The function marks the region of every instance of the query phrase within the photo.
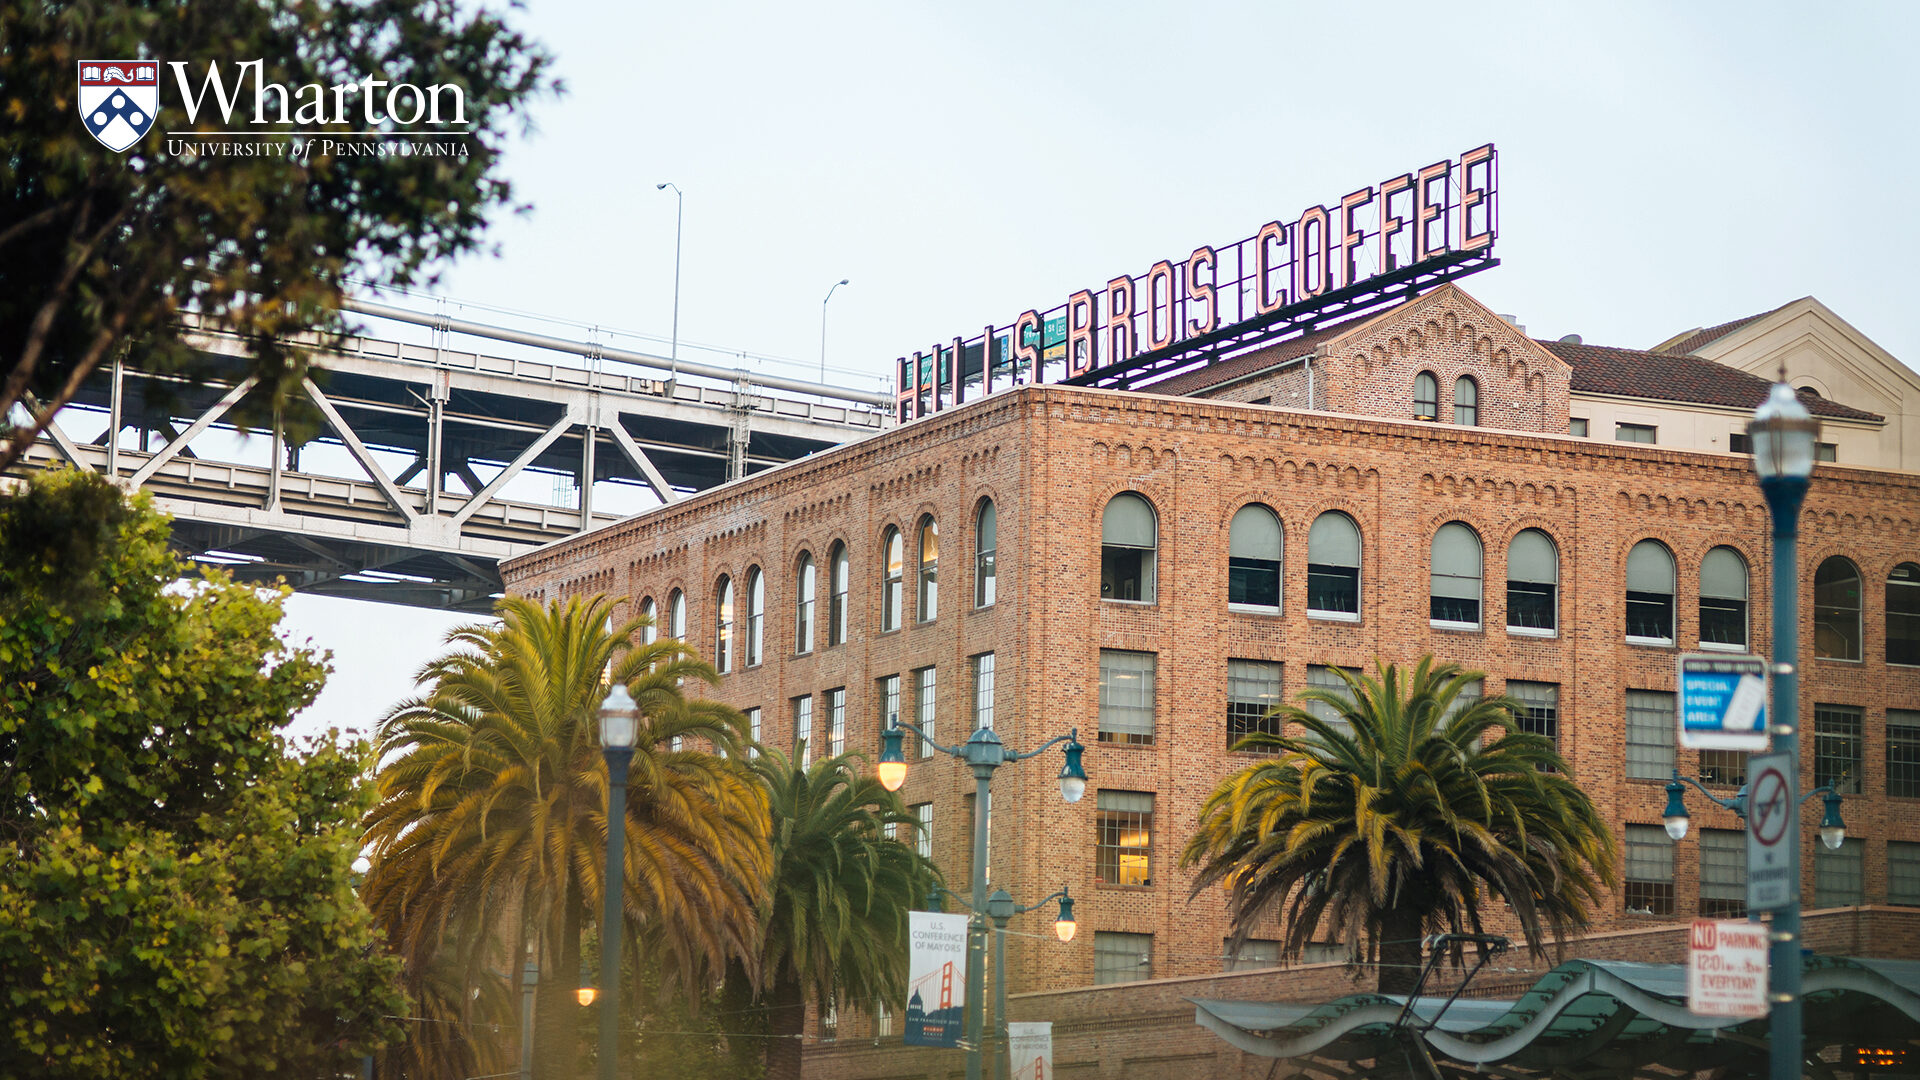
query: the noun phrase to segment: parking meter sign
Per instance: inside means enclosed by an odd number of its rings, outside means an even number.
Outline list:
[[[1794,754],[1755,755],[1749,759],[1748,818],[1747,840],[1748,868],[1747,900],[1750,911],[1772,911],[1799,902],[1799,880],[1790,861],[1794,839],[1787,828],[1789,812],[1798,802]]]
[[[1746,655],[1693,653],[1678,657],[1679,739],[1681,746],[1696,749],[1763,751],[1770,745],[1767,729],[1767,664],[1762,658]]]

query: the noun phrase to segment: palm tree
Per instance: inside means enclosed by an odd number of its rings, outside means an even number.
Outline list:
[[[597,711],[609,679],[627,685],[644,719],[629,774],[625,909],[637,940],[656,952],[684,989],[710,987],[730,960],[751,965],[757,959],[759,907],[770,865],[765,794],[743,766],[709,752],[673,749],[676,738],[695,738],[732,757],[744,743],[744,718],[726,705],[687,697],[682,686],[717,682],[717,674],[687,645],[670,637],[633,647],[644,618],[611,626],[613,602],[601,597],[536,604],[512,596],[500,601],[498,624],[462,626],[447,635],[453,649],[422,669],[427,694],[400,704],[382,721],[378,803],[364,821],[371,862],[365,890],[368,901],[418,981],[449,945],[461,951],[473,986],[488,966],[508,967],[517,997],[521,954],[531,946],[543,971],[536,1004],[538,1062],[542,1076],[572,1078],[577,1048],[576,990],[582,933],[590,912],[601,910],[608,777],[598,742]],[[496,933],[505,947],[487,948]]]
[[[1297,705],[1281,705],[1270,714],[1305,734],[1252,734],[1235,748],[1278,753],[1225,779],[1202,807],[1198,828],[1183,852],[1182,865],[1202,867],[1191,895],[1226,882],[1236,948],[1259,921],[1285,912],[1285,950],[1296,956],[1323,923],[1344,942],[1366,942],[1365,957],[1379,962],[1378,990],[1407,993],[1418,982],[1422,937],[1430,931],[1481,932],[1483,904],[1502,899],[1510,906],[1533,956],[1544,956],[1543,929],[1560,942],[1589,925],[1592,909],[1616,882],[1613,834],[1548,737],[1520,730],[1513,717],[1517,704],[1503,697],[1461,698],[1462,690],[1484,676],[1425,656],[1405,681],[1398,667],[1376,663],[1376,675],[1338,671],[1348,690],[1308,689],[1299,698],[1337,712],[1331,721]]]
[[[799,1080],[802,1058],[802,1033],[807,1000],[872,1011],[904,999],[908,957],[908,912],[924,900],[940,878],[937,870],[909,841],[915,822],[897,796],[878,783],[862,755],[853,752],[799,767],[778,750],[767,748],[753,764],[770,797],[774,867],[769,894],[762,910],[763,939],[760,962],[766,988],[761,999],[767,1021],[766,1075],[771,1080]],[[889,830],[900,830],[901,840],[889,838]]]

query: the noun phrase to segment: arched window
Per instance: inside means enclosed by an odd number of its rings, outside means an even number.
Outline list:
[[[997,513],[994,503],[990,499],[981,501],[976,521],[975,607],[984,607],[994,604],[997,596]]]
[[[1719,546],[1710,550],[1702,561],[1700,575],[1700,640],[1702,648],[1744,651],[1748,642],[1748,569],[1744,559],[1733,547]]]
[[[1463,426],[1477,426],[1478,418],[1478,385],[1471,377],[1462,376],[1455,383],[1454,423]]]
[[[1897,565],[1891,572],[1886,585],[1886,611],[1887,663],[1920,667],[1920,564],[1908,562]]]
[[[1438,420],[1438,386],[1436,377],[1430,372],[1423,371],[1416,375],[1413,388],[1414,416],[1417,420]]]
[[[1149,602],[1155,601],[1157,535],[1157,521],[1150,503],[1137,493],[1122,493],[1109,500],[1103,515],[1101,571],[1101,596],[1103,600]]]
[[[931,621],[938,616],[938,592],[937,569],[939,543],[937,523],[930,514],[921,519],[918,532],[919,558],[917,580],[917,619],[921,622]]]
[[[1431,546],[1430,603],[1430,620],[1433,625],[1454,628],[1480,628],[1483,576],[1483,554],[1481,542],[1474,530],[1459,522],[1444,524],[1436,533]]]
[[[814,625],[816,586],[816,568],[810,553],[802,552],[797,565],[795,600],[795,653],[810,653],[814,646]]]
[[[847,640],[848,600],[850,572],[848,551],[844,543],[836,542],[830,551],[830,587],[831,593],[828,632],[828,646],[844,644]]]
[[[681,590],[674,589],[669,599],[667,635],[675,639],[685,641],[687,628],[687,610],[685,596]]]
[[[901,625],[903,600],[904,544],[903,537],[899,529],[889,526],[883,537],[883,550],[885,554],[885,573],[883,585],[881,628],[883,632],[899,629]]]
[[[751,667],[760,664],[763,658],[765,611],[765,593],[764,576],[758,566],[749,569],[747,581],[747,629],[745,647],[745,665]]]
[[[1330,511],[1320,515],[1312,525],[1308,540],[1308,616],[1316,617],[1357,620],[1359,615],[1361,540],[1359,530],[1350,517],[1338,511]]]
[[[714,663],[719,673],[729,673],[732,669],[733,605],[733,593],[731,579],[723,574],[718,580],[715,592],[715,624]]]
[[[1627,558],[1626,589],[1626,637],[1630,643],[1664,645],[1672,645],[1674,637],[1674,597],[1676,573],[1674,560],[1669,550],[1657,540],[1645,539],[1635,544]]]
[[[1846,660],[1862,659],[1861,630],[1861,577],[1857,567],[1845,557],[1835,556],[1827,559],[1817,568],[1814,580],[1814,645],[1816,657]]]
[[[1557,549],[1548,535],[1539,529],[1526,529],[1517,534],[1510,544],[1507,559],[1507,624],[1509,632],[1528,634],[1557,633]]]
[[[1269,507],[1259,504],[1249,504],[1236,512],[1231,522],[1228,568],[1229,604],[1278,611],[1281,604],[1280,580],[1283,551],[1283,533],[1278,517]]]
[[[651,597],[645,597],[639,607],[639,616],[646,621],[640,632],[642,645],[650,644],[658,638],[659,630],[655,603]]]

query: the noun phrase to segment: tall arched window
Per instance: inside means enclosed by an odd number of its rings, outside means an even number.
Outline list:
[[[669,600],[667,634],[674,639],[684,641],[687,633],[687,607],[684,593],[676,588],[671,594]]]
[[[745,665],[751,667],[760,664],[763,658],[765,611],[765,591],[764,576],[758,566],[749,569],[747,580],[747,628],[745,646]]]
[[[1463,426],[1477,426],[1478,418],[1478,385],[1471,377],[1462,376],[1455,383],[1454,423]]]
[[[922,517],[918,531],[917,618],[920,622],[930,621],[938,616],[938,590],[937,569],[939,545],[937,523],[931,515]]]
[[[1351,518],[1339,511],[1328,511],[1317,518],[1311,528],[1308,540],[1308,616],[1315,617],[1357,620],[1359,615],[1361,540],[1359,530]]]
[[[1106,506],[1103,516],[1101,570],[1101,596],[1103,600],[1153,602],[1156,596],[1157,521],[1150,503],[1137,493],[1123,493],[1113,497]]]
[[[1557,549],[1546,533],[1537,529],[1526,529],[1517,534],[1510,544],[1507,559],[1507,624],[1509,632],[1527,634],[1557,633]]]
[[[795,599],[795,652],[804,654],[812,651],[814,647],[814,627],[816,588],[816,568],[810,553],[802,552],[797,565]]]
[[[723,575],[718,580],[715,592],[715,626],[714,663],[720,674],[732,671],[733,607],[733,591],[730,577]]]
[[[1821,563],[1814,577],[1814,635],[1815,657],[1857,661],[1862,658],[1861,595],[1861,576],[1856,565],[1845,557],[1833,556]]]
[[[1422,371],[1415,376],[1413,391],[1414,415],[1417,420],[1438,420],[1438,386],[1436,377],[1430,372]]]
[[[975,607],[984,607],[994,604],[997,596],[997,513],[994,503],[990,499],[982,501],[976,517]]]
[[[1229,604],[1278,612],[1281,604],[1280,580],[1283,551],[1283,534],[1279,518],[1269,507],[1259,504],[1250,504],[1238,510],[1231,521],[1228,568]]]
[[[1660,541],[1645,539],[1633,545],[1627,560],[1626,587],[1626,637],[1630,643],[1662,645],[1672,645],[1674,638],[1674,596],[1676,576],[1675,563],[1670,551]]]
[[[659,630],[655,603],[651,597],[645,597],[639,607],[639,614],[645,621],[640,633],[642,645],[650,644],[658,638]]]
[[[848,550],[844,543],[836,542],[830,551],[830,587],[831,593],[828,630],[828,646],[844,644],[847,640],[848,622],[848,599],[850,572]]]
[[[900,629],[903,612],[904,541],[900,530],[890,526],[883,536],[883,549],[885,556],[881,621],[882,632]]]
[[[1920,564],[1908,562],[1897,565],[1891,572],[1886,585],[1886,611],[1887,663],[1920,667]]]
[[[1732,547],[1718,546],[1709,551],[1702,561],[1700,575],[1700,640],[1702,648],[1744,651],[1748,642],[1748,569],[1744,558]]]
[[[1433,625],[1451,628],[1480,628],[1481,610],[1483,579],[1483,555],[1481,542],[1474,530],[1459,522],[1444,524],[1436,533],[1431,546],[1430,601],[1430,621]]]

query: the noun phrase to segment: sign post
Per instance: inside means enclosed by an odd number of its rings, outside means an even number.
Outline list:
[[[1753,755],[1749,760],[1747,852],[1748,866],[1747,900],[1749,912],[1773,911],[1799,904],[1799,885],[1793,824],[1798,801],[1795,755],[1789,754]]]
[[[1683,747],[1695,749],[1763,751],[1770,745],[1766,725],[1767,685],[1767,664],[1759,656],[1692,653],[1678,657],[1679,739]]]
[[[1768,961],[1769,933],[1764,925],[1739,921],[1694,920],[1691,928],[1687,984],[1688,1010],[1698,1015],[1754,1018],[1767,1016]]]

